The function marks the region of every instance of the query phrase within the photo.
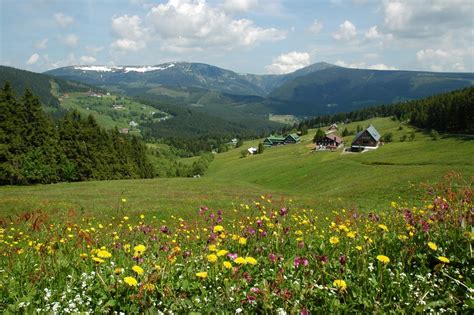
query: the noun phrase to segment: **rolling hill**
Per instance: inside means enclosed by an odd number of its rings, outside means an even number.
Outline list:
[[[33,94],[37,95],[44,106],[58,110],[60,103],[53,91],[53,87],[60,92],[64,93],[76,91],[79,92],[87,91],[92,88],[89,84],[70,81],[44,74],[37,73],[10,67],[0,66],[0,85],[3,86],[6,81],[9,81],[16,95],[23,95],[27,88],[31,90]]]
[[[51,70],[45,73],[59,77],[94,84],[115,92],[131,95],[146,95],[168,103],[186,107],[193,106],[210,115],[224,115],[228,118],[238,115],[238,106],[247,105],[244,112],[264,114],[291,114],[300,116],[317,115],[351,111],[364,107],[416,99],[469,86],[474,83],[474,73],[442,73],[411,71],[388,71],[345,68],[322,62],[311,65],[288,74],[278,75],[266,75],[240,74],[207,64],[179,62],[150,66],[73,66]]]
[[[283,84],[271,92],[268,98],[268,107],[279,113],[289,113],[297,115],[317,115],[352,111],[364,107],[380,104],[388,104],[422,98],[432,95],[471,86],[474,82],[474,73],[440,73],[409,71],[390,71],[355,69],[336,67],[330,67],[298,77]]]

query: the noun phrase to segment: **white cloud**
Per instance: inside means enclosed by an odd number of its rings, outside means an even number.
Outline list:
[[[399,70],[395,67],[386,65],[382,63],[375,64],[371,65],[367,65],[365,62],[361,62],[347,63],[341,60],[337,60],[334,65],[336,65],[347,68],[363,69],[380,70]]]
[[[45,38],[41,40],[35,44],[35,47],[38,49],[45,49],[47,48],[48,38]]]
[[[70,47],[73,47],[77,45],[79,40],[79,38],[77,35],[73,34],[69,34],[61,38],[62,43]]]
[[[239,47],[250,47],[261,42],[270,41],[277,41],[286,38],[286,32],[273,28],[264,28],[256,26],[253,21],[246,19],[234,19],[224,11],[218,7],[213,7],[209,5],[203,0],[190,1],[182,0],[171,0],[164,4],[160,4],[152,8],[147,17],[147,22],[149,23],[150,33],[155,39],[161,41],[161,49],[179,52],[192,51],[214,51],[218,50],[223,51],[230,50]]]
[[[316,35],[317,34],[319,34],[323,27],[323,23],[317,20],[314,20],[314,21],[309,28],[308,28],[310,32]]]
[[[92,56],[82,56],[79,58],[79,62],[80,64],[84,64],[88,65],[92,64],[96,62],[96,58]]]
[[[465,60],[471,58],[474,52],[474,47],[471,46],[465,49],[433,49],[431,48],[419,50],[416,54],[417,59],[424,69],[435,71],[466,71]]]
[[[339,31],[334,33],[333,34],[333,38],[337,40],[350,40],[355,38],[357,34],[357,31],[355,26],[349,21],[347,20],[343,23],[339,25]]]
[[[383,2],[384,24],[387,29],[400,37],[416,38],[423,37],[438,37],[455,29],[460,29],[472,30],[472,13],[473,7],[471,1],[461,0],[423,0],[411,1],[387,0]]]
[[[27,61],[26,64],[31,65],[35,64],[36,63],[40,60],[40,55],[36,53],[34,53],[34,55],[33,53]]]
[[[378,30],[376,25],[371,27],[366,31],[365,36],[365,37],[372,40],[373,39],[379,39],[383,36],[382,35]]]
[[[60,12],[55,14],[54,13],[54,18],[57,23],[62,27],[66,27],[74,23],[74,18],[70,16],[68,16]]]
[[[399,69],[393,66],[389,66],[382,63],[378,63],[380,64],[376,64],[367,66],[367,69],[378,70],[397,70]]]
[[[308,66],[311,62],[311,58],[309,53],[305,52],[298,52],[295,51],[284,54],[282,54],[272,60],[272,64],[265,67],[268,73],[275,74],[281,74],[293,72],[304,67]]]
[[[225,11],[232,12],[246,12],[257,7],[260,1],[256,0],[225,0],[222,6]]]
[[[124,16],[116,17],[112,19],[112,32],[119,38],[112,43],[112,47],[121,51],[135,51],[140,50],[146,47],[146,41],[148,37],[148,30],[142,26],[142,21],[140,17],[136,15],[131,16],[125,15]]]

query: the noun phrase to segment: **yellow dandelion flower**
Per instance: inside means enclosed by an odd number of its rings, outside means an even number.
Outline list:
[[[126,198],[122,198],[121,201],[121,202],[126,203],[127,201],[127,199]]]
[[[97,256],[101,258],[108,258],[112,257],[112,254],[106,250],[100,250],[97,252]]]
[[[383,230],[383,231],[388,232],[388,227],[387,226],[383,224],[379,224],[378,227]]]
[[[226,269],[230,269],[232,268],[232,264],[228,261],[224,261],[223,264],[223,265]]]
[[[196,275],[198,278],[205,279],[207,278],[208,274],[207,272],[200,272],[196,273]]]
[[[128,276],[124,278],[124,282],[128,285],[132,287],[137,287],[138,283],[136,279],[132,277]]]
[[[88,254],[84,253],[81,253],[80,256],[80,258],[84,259],[88,257]]]
[[[102,259],[97,257],[92,257],[92,260],[97,263],[100,264],[100,263],[104,263],[106,261]]]
[[[339,243],[339,238],[335,236],[331,236],[333,237],[330,237],[330,243],[334,245]]]
[[[348,238],[353,238],[351,239],[355,238],[357,233],[353,231],[348,232],[346,235]]]
[[[247,239],[243,237],[240,237],[239,240],[239,244],[242,245],[246,245],[247,243]]]
[[[339,280],[334,280],[333,285],[340,291],[345,291],[347,287],[347,285],[345,281],[343,280],[337,279]]]
[[[219,259],[218,258],[215,254],[211,254],[207,256],[208,263],[209,262],[213,263],[215,262]]]
[[[359,251],[362,251],[363,247],[362,249],[362,246],[358,246],[354,247]]]
[[[451,261],[447,258],[443,256],[439,256],[438,259],[440,261],[445,264],[451,263],[449,262]]]
[[[216,245],[212,244],[213,245],[209,245],[208,250],[213,252],[217,251],[217,249]]]
[[[384,255],[379,255],[375,258],[379,261],[384,264],[388,264],[390,262],[390,258]]]
[[[238,258],[234,259],[234,262],[237,264],[241,265],[245,265],[247,262],[247,260],[245,258],[241,257],[236,257]]]
[[[134,250],[135,252],[141,254],[144,252],[145,252],[146,248],[147,247],[141,244],[136,246],[135,245]]]
[[[249,256],[245,258],[245,260],[248,264],[252,265],[256,265],[257,264],[257,260],[254,258]]]
[[[114,269],[114,273],[117,275],[121,274],[124,270],[123,269],[123,268],[118,267]]]
[[[436,244],[432,242],[428,242],[428,244],[427,244],[429,248],[435,251],[439,248],[437,246]]]
[[[216,225],[215,227],[214,225],[213,232],[215,233],[224,232],[224,227],[220,225]]]
[[[219,257],[227,255],[228,251],[226,250],[220,250],[217,252],[217,256]]]
[[[136,265],[135,264],[132,268],[133,271],[139,275],[141,275],[145,272],[144,271],[140,266]]]

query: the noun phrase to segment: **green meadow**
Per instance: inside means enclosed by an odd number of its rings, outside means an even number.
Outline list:
[[[97,181],[27,186],[5,186],[0,188],[0,217],[41,209],[51,214],[59,214],[70,210],[101,216],[108,216],[117,211],[143,213],[152,212],[161,217],[167,217],[171,214],[178,214],[184,217],[193,216],[200,205],[216,209],[233,209],[233,205],[252,201],[262,195],[272,195],[274,200],[300,207],[324,211],[344,208],[353,208],[363,211],[385,208],[394,200],[403,200],[414,204],[419,203],[424,191],[423,183],[434,184],[450,172],[458,172],[470,183],[474,174],[474,142],[470,139],[445,135],[435,141],[428,135],[390,118],[376,118],[371,120],[343,125],[338,134],[345,126],[350,131],[373,124],[381,135],[389,132],[393,133],[393,141],[372,152],[361,153],[325,152],[311,152],[312,139],[316,131],[312,128],[299,144],[268,148],[260,155],[241,157],[241,151],[258,144],[259,140],[245,142],[243,146],[217,155],[202,178],[159,178],[144,180]],[[408,136],[414,132],[414,140],[399,141],[404,135]],[[345,138],[346,145],[350,145],[352,135]],[[121,206],[120,199],[127,199],[125,206]]]

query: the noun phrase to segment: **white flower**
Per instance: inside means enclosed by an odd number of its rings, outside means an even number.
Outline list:
[[[242,313],[244,311],[240,308],[239,308],[237,309],[236,309],[235,313],[238,314]]]

